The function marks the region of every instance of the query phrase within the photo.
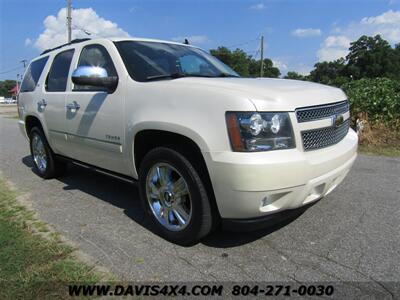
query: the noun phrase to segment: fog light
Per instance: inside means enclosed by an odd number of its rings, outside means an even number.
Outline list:
[[[260,206],[265,206],[269,205],[273,202],[273,198],[271,197],[266,196],[266,197],[263,198],[261,202],[263,204]]]

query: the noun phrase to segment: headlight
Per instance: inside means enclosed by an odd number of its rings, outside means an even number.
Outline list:
[[[228,131],[232,147],[234,151],[248,152],[255,151],[265,151],[281,149],[289,149],[295,147],[295,143],[290,119],[288,113],[284,113],[232,112],[227,112],[226,117]]]

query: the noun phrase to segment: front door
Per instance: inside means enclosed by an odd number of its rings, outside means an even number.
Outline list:
[[[67,84],[71,63],[74,53],[74,49],[70,49],[59,53],[55,56],[47,76],[44,83],[43,92],[37,103],[37,109],[44,115],[43,119],[49,136],[49,142],[52,148],[57,154],[68,155],[67,147],[68,148],[65,129],[66,125],[65,115],[66,109],[65,105]]]
[[[66,98],[66,115],[68,147],[69,156],[79,161],[124,174],[127,174],[128,170],[123,158],[124,142],[124,117],[123,113],[124,101],[120,86],[112,93],[102,88],[90,86],[73,85],[71,91],[68,92]],[[97,44],[91,44],[83,47],[78,59],[76,67],[83,66],[97,66],[106,69],[108,76],[118,76],[112,60],[107,50],[103,45]]]

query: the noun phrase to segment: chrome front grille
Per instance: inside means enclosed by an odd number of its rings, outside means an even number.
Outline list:
[[[340,102],[326,105],[317,106],[301,108],[296,110],[296,116],[299,123],[312,121],[331,117],[335,115],[344,113],[349,111],[349,105],[348,101],[344,101]]]
[[[324,148],[338,143],[347,135],[350,124],[350,117],[342,123],[338,122],[334,122],[340,117],[343,121],[343,114],[349,112],[349,106],[348,101],[343,101],[341,102],[325,105],[301,108],[295,111],[298,123],[309,122],[322,119],[332,119],[332,125],[328,127],[318,128],[301,131],[301,135],[304,151],[314,150]]]
[[[346,136],[349,129],[349,119],[348,119],[338,127],[334,127],[334,126],[316,129],[301,132],[304,150],[307,151],[319,149],[327,147],[335,144],[339,142]]]

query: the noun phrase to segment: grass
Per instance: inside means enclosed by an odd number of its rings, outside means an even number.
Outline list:
[[[2,116],[9,119],[19,119],[19,116],[14,113],[0,113],[0,116]]]
[[[0,177],[0,299],[68,299],[68,290],[66,282],[75,282],[91,284],[104,280],[104,274],[100,274],[91,267],[74,257],[74,248],[61,242],[58,234],[50,231],[47,224],[36,219],[33,212],[26,209],[17,203],[17,193],[9,188],[5,182]]]
[[[394,157],[400,156],[400,148],[399,146],[385,145],[359,145],[359,152],[363,154],[376,155],[381,155],[385,156]]]
[[[400,120],[397,120],[391,123],[387,123],[380,121],[370,122],[368,119],[368,115],[364,113],[358,114],[359,121],[358,121],[362,128],[361,132],[359,134],[359,152],[364,154],[388,156],[393,157],[400,156]]]
[[[0,110],[0,116],[7,118],[14,119],[19,119],[19,117],[17,113],[13,112],[1,112]]]
[[[19,116],[17,115],[12,115],[10,116],[6,116],[9,118],[15,119],[19,119]]]

